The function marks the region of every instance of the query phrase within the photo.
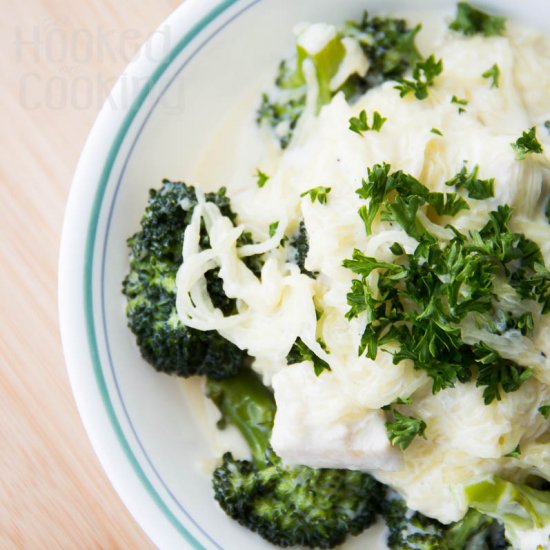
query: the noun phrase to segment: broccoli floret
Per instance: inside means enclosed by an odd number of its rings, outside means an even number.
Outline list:
[[[208,393],[220,409],[224,420],[232,423],[241,431],[251,450],[252,460],[236,460],[229,452],[224,455],[222,464],[213,473],[213,486],[216,499],[227,514],[247,528],[256,532],[271,543],[283,547],[298,545],[322,548],[331,548],[343,542],[348,535],[359,534],[374,522],[385,493],[384,487],[367,474],[356,471],[333,469],[314,469],[303,466],[287,466],[275,454],[269,444],[275,409],[274,396],[251,371],[243,371],[230,380],[208,382]]]
[[[504,531],[501,525],[494,519],[471,508],[461,521],[449,525],[445,525],[435,520],[409,509],[400,497],[392,493],[383,507],[383,513],[389,532],[387,543],[390,550],[503,550],[510,548],[504,536]]]
[[[343,35],[357,39],[369,61],[369,68],[366,75],[354,80],[355,89],[353,95],[362,94],[367,90],[388,80],[395,80],[403,76],[406,71],[422,59],[415,45],[415,38],[420,29],[420,24],[410,30],[405,20],[401,19],[376,17],[370,18],[366,10],[360,22],[349,21],[342,31]],[[351,94],[346,90],[346,98]]]
[[[300,221],[298,229],[291,239],[289,244],[290,246],[290,258],[291,262],[299,266],[301,272],[314,279],[315,274],[309,271],[305,268],[305,263],[309,248],[309,241],[307,231],[304,222]]]
[[[128,299],[126,312],[129,326],[134,333],[143,357],[159,371],[186,377],[196,374],[204,374],[213,378],[223,378],[234,375],[247,360],[247,354],[223,338],[215,331],[203,332],[184,326],[176,313],[176,273],[182,261],[182,247],[185,229],[191,220],[193,208],[197,203],[194,188],[183,183],[164,180],[161,189],[149,191],[149,201],[141,222],[141,230],[128,239],[130,250],[130,270],[123,282],[123,292]],[[235,302],[226,296],[216,270],[206,273],[207,287],[214,305],[228,315],[235,312]],[[206,194],[206,199],[217,204],[223,214],[231,218],[235,218],[224,189],[217,192]],[[201,247],[209,247],[208,236],[204,230],[201,236]]]
[[[550,491],[534,489],[526,485],[512,483],[496,477],[472,484],[465,489],[465,495],[470,506],[482,513],[492,517],[504,524],[506,537],[515,547],[520,545],[522,540],[529,539],[533,548],[550,548]]]
[[[310,59],[316,68],[319,92],[318,96],[317,111],[337,93],[342,90],[349,102],[365,93],[369,89],[385,81],[398,79],[421,58],[415,44],[415,38],[421,26],[410,29],[404,20],[391,18],[370,17],[365,11],[361,21],[349,21],[339,31],[338,36],[331,40],[321,51],[311,55],[298,44],[295,56],[281,62],[273,91],[268,94],[263,94],[261,104],[257,112],[257,122],[271,127],[282,149],[286,148],[289,144],[299,120],[306,106],[307,86],[302,70],[304,59]],[[369,67],[366,74],[351,74],[339,89],[330,89],[330,80],[337,71],[346,53],[341,38],[350,37],[358,40],[369,62]]]
[[[262,100],[257,112],[256,120],[258,124],[265,123],[268,127],[272,128],[279,142],[281,148],[285,149],[289,144],[299,119],[305,108],[306,96],[305,94],[284,101],[273,99],[265,93],[262,96]]]

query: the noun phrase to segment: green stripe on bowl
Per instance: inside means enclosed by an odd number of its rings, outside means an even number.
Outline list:
[[[235,4],[238,0],[225,0],[206,15],[186,33],[158,66],[143,87],[127,113],[115,137],[102,170],[97,191],[93,202],[86,240],[85,254],[84,305],[88,342],[96,381],[110,421],[121,446],[135,473],[152,499],[164,515],[183,537],[196,549],[205,549],[174,515],[157,492],[141,467],[126,438],[116,414],[107,387],[100,360],[96,335],[93,308],[92,268],[94,261],[94,251],[100,212],[108,182],[119,151],[129,129],[152,89],[173,62],[195,37],[228,8]]]

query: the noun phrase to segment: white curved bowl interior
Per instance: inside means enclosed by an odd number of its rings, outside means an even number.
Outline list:
[[[268,86],[280,58],[292,49],[291,28],[303,20],[337,22],[359,17],[365,7],[375,13],[390,13],[406,4],[408,10],[452,9],[454,2],[443,0],[375,0],[365,1],[273,0],[211,1],[187,0],[159,30],[126,71],[102,111],[86,145],[74,181],[65,220],[60,267],[60,312],[66,360],[77,403],[97,454],[117,491],[143,528],[160,548],[270,548],[266,542],[240,528],[220,511],[212,499],[209,477],[201,473],[196,465],[209,454],[206,441],[195,424],[176,379],[157,373],[142,360],[126,322],[120,284],[127,270],[127,237],[137,230],[150,187],[158,187],[163,177],[191,182],[188,177],[215,130],[231,109],[253,90]],[[513,0],[479,1],[479,5],[512,15],[534,25],[550,27],[550,8],[545,0],[518,3]]]

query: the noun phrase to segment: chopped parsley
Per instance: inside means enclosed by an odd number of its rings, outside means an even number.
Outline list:
[[[495,63],[492,67],[483,73],[482,72],[482,77],[486,79],[491,79],[491,88],[499,88],[500,71],[499,66]]]
[[[306,361],[312,361],[315,373],[318,377],[324,370],[331,370],[331,369],[328,363],[316,355],[300,338],[297,338],[290,351],[287,357],[288,364],[294,364]]]
[[[468,104],[468,100],[464,99],[460,99],[455,95],[454,94],[451,100],[451,103],[456,104],[462,105],[464,106]]]
[[[411,397],[404,398],[398,397],[396,401],[396,404],[406,405],[410,405],[414,402],[413,401],[412,397]]]
[[[534,126],[530,129],[523,132],[521,137],[516,140],[516,142],[511,144],[512,148],[516,151],[516,158],[519,160],[524,160],[527,154],[533,153],[534,154],[541,154],[543,151],[542,147],[536,136],[536,129]]]
[[[501,400],[500,390],[501,386],[506,393],[517,391],[522,384],[532,376],[532,369],[521,367],[514,362],[502,358],[499,353],[483,342],[472,346],[478,367],[478,377],[477,382],[478,386],[486,386],[483,395],[485,404],[488,404],[495,400]]]
[[[411,443],[416,436],[420,436],[426,438],[425,433],[427,426],[423,420],[406,416],[393,409],[392,413],[394,417],[393,421],[389,421],[385,423],[387,434],[390,441],[393,446],[398,446],[404,451]]]
[[[317,338],[317,342],[323,350],[324,351],[328,354],[330,354],[330,352],[326,343],[322,338]],[[317,320],[319,320],[318,318]]]
[[[269,225],[269,236],[270,238],[274,236],[277,230],[279,225],[279,221],[275,221]]]
[[[326,204],[327,200],[327,196],[330,192],[332,188],[328,187],[319,186],[306,191],[299,196],[304,197],[309,194],[312,204],[316,200],[321,204]]]
[[[378,164],[367,170],[367,179],[363,179],[361,188],[355,191],[361,198],[369,200],[368,206],[364,204],[359,210],[359,214],[363,220],[367,234],[371,235],[371,226],[387,195],[395,191],[399,192],[395,202],[387,203],[382,218],[387,221],[401,221],[398,223],[406,225],[406,230],[413,236],[421,236],[424,231],[420,224],[416,219],[416,210],[425,204],[430,204],[438,215],[456,215],[460,210],[470,208],[465,200],[454,193],[445,194],[432,192],[415,178],[400,171],[389,174],[390,166],[386,162],[382,165]]]
[[[521,454],[521,451],[519,443],[514,450],[504,455],[504,457],[511,458],[520,458]]]
[[[274,222],[269,224],[269,238],[273,237],[279,228],[279,222]],[[284,235],[279,244],[279,246],[280,246],[284,245],[288,240],[288,236]]]
[[[436,128],[433,128],[429,131],[432,133],[441,136],[443,136],[443,134],[440,130]]]
[[[490,15],[473,7],[469,3],[463,2],[459,2],[457,6],[457,11],[456,16],[449,26],[451,30],[457,31],[467,36],[478,34],[482,34],[487,37],[492,36],[496,36],[504,34],[506,27],[506,17]]]
[[[417,215],[420,209],[443,204],[443,210],[457,211],[456,194],[431,193],[415,178],[400,171],[391,173],[389,164],[373,165],[357,194],[369,202],[362,211],[367,231],[380,210],[382,220],[395,222],[419,242],[413,253],[405,254],[402,246],[391,245],[396,263],[380,261],[355,249],[351,259],[344,260],[343,265],[360,277],[353,280],[347,299],[350,308],[346,316],[349,320],[363,313],[367,321],[358,352],[374,360],[380,347],[392,341],[400,347],[392,352],[394,364],[409,359],[415,369],[424,370],[432,380],[432,393],[475,379],[477,386],[484,386],[483,397],[486,404],[501,399],[501,392],[514,392],[533,374],[529,367],[501,357],[497,351],[481,340],[469,345],[462,340],[461,324],[468,318],[483,327],[500,326],[504,313],[495,290],[495,283],[497,279],[512,287],[520,299],[538,302],[542,314],[550,311],[550,276],[538,245],[523,235],[510,230],[512,209],[505,205],[490,213],[484,227],[467,235],[448,225],[455,236],[443,244],[421,224]],[[533,329],[533,316],[513,316],[509,313],[506,325],[526,333]],[[464,180],[477,181],[475,169],[469,176],[465,169],[458,181],[466,187]],[[369,276],[374,270],[380,275],[373,282]],[[491,179],[480,186],[484,194]]]
[[[263,172],[259,169],[256,170],[257,185],[259,188],[263,188],[269,179],[269,177],[267,174]]]
[[[451,100],[451,103],[460,105],[459,106],[458,111],[459,115],[467,111],[462,107],[468,105],[468,100],[464,99],[460,99],[455,95],[454,94]]]
[[[443,67],[442,59],[436,61],[434,55],[430,55],[426,60],[417,62],[412,72],[413,81],[401,78],[397,79],[398,85],[394,88],[400,91],[400,97],[404,97],[410,93],[414,93],[415,97],[420,100],[428,98],[428,87],[433,86],[435,78],[442,73]]]
[[[403,249],[402,245],[397,242],[395,242],[390,246],[390,250],[394,255],[399,256],[405,254],[405,250]]]
[[[478,200],[483,200],[494,196],[494,178],[483,180],[477,178],[479,167],[477,164],[469,174],[465,162],[463,168],[450,180],[446,182],[446,186],[453,186],[458,190],[464,188],[467,192],[469,197]]]
[[[361,136],[364,136],[363,132],[368,131],[380,131],[387,118],[383,117],[376,111],[374,112],[373,117],[372,126],[369,126],[367,119],[367,115],[364,109],[359,113],[359,117],[353,117],[349,119],[349,129],[354,132],[355,132]]]
[[[550,405],[544,405],[538,408],[538,412],[546,419],[548,419],[550,416]]]
[[[546,120],[548,121],[545,121],[544,125],[546,129],[550,132],[550,120]]]

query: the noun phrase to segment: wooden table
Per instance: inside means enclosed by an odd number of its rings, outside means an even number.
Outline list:
[[[88,441],[76,409],[67,378],[58,329],[57,300],[57,264],[63,212],[71,180],[83,143],[102,103],[119,74],[143,41],[178,4],[179,0],[23,0],[16,2],[0,0],[1,119],[0,178],[2,189],[0,204],[0,287],[1,297],[0,366],[0,549],[23,548],[27,549],[152,548],[152,544],[132,519],[104,475]]]

